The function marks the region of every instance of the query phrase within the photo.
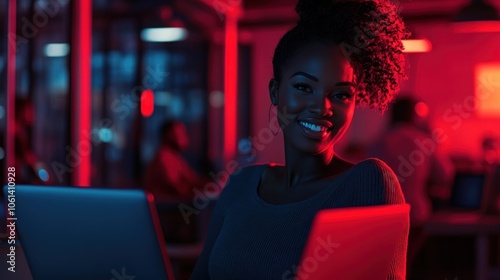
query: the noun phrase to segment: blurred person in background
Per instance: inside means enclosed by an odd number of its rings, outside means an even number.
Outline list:
[[[445,201],[449,198],[451,183],[454,177],[454,168],[450,159],[439,151],[439,143],[443,142],[443,135],[439,135],[438,130],[432,130],[429,120],[429,109],[427,104],[407,95],[399,98],[393,103],[390,109],[390,122],[388,128],[369,150],[369,156],[381,159],[389,165],[395,172],[400,182],[406,202],[411,205],[410,218],[410,231],[408,243],[407,276],[410,277],[411,266],[427,238],[423,228],[432,213],[432,198]]]
[[[144,182],[144,188],[153,194],[157,200],[168,199],[172,198],[189,199],[195,195],[194,190],[202,187],[211,180],[198,174],[183,157],[181,153],[189,146],[189,140],[186,128],[183,123],[176,121],[167,121],[161,127],[160,136],[161,134],[160,146],[154,158],[147,166],[143,180]]]
[[[39,162],[32,148],[32,144],[30,134],[33,129],[34,117],[34,110],[32,102],[30,100],[22,99],[16,99],[15,106],[15,153],[16,181],[17,184],[34,184],[38,185],[45,184],[50,184],[50,179],[45,171],[46,175],[41,177],[39,173],[40,169],[47,170],[47,168],[42,168],[44,164]]]

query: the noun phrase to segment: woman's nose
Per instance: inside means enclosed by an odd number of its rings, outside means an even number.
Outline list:
[[[322,117],[326,116],[330,116],[333,115],[333,109],[331,100],[327,97],[323,95],[321,97],[317,97],[313,99],[309,107],[309,111],[317,115]]]

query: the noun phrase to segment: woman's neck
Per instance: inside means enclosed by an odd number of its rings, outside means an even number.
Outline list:
[[[341,165],[344,161],[338,158],[335,154],[333,147],[319,154],[314,155],[308,154],[298,151],[295,147],[285,146],[285,162],[286,188],[292,189],[301,184],[307,183],[323,179],[335,175],[344,171]]]

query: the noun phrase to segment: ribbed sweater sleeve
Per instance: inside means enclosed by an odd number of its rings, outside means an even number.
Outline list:
[[[361,182],[356,185],[365,187],[355,189],[359,197],[358,203],[365,205],[394,204],[404,204],[405,200],[398,180],[392,169],[385,163],[378,159],[371,159],[364,162],[367,168],[360,168],[356,174]],[[397,245],[396,252],[390,266],[390,272],[387,279],[394,280],[404,280],[406,272],[406,261],[407,245],[409,229],[409,218],[408,216],[403,233],[397,241]]]
[[[225,215],[225,211],[231,201],[232,201],[236,191],[232,189],[237,185],[235,181],[238,180],[239,176],[235,176],[241,172],[239,172],[230,176],[216,204],[210,223],[206,239],[205,240],[203,250],[191,275],[191,280],[199,280],[210,279],[209,274],[209,260],[214,245],[224,221]],[[245,170],[243,169],[239,171]]]

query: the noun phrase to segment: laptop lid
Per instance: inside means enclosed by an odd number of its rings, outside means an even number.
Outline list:
[[[340,279],[347,280],[386,279],[389,273],[390,264],[394,256],[397,244],[395,241],[400,239],[402,234],[405,234],[406,226],[409,222],[409,211],[410,207],[407,203],[400,205],[390,205],[335,209],[321,210],[315,217],[301,260],[296,279]]]
[[[16,208],[15,206],[16,227],[33,279],[107,279],[173,279],[173,276],[155,209],[152,195],[148,194],[141,190],[98,189],[90,188],[33,186],[18,185],[15,189]],[[7,187],[3,188],[7,198]]]

